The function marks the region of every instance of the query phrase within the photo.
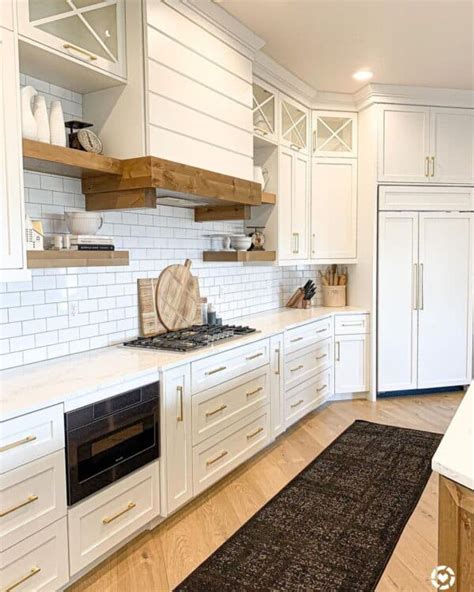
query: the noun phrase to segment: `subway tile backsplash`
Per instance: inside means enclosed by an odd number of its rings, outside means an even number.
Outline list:
[[[158,206],[156,210],[140,210],[104,213],[104,224],[99,234],[114,236],[116,249],[130,250],[130,265],[125,267],[76,268],[33,270],[31,281],[0,284],[0,368],[4,369],[119,343],[138,334],[137,278],[157,277],[166,266],[191,258],[193,273],[198,276],[202,295],[215,305],[218,313],[226,321],[236,317],[281,307],[294,289],[310,276],[315,280],[317,266],[278,267],[269,265],[247,266],[240,264],[202,263],[202,252],[210,247],[209,239],[203,236],[212,232],[243,232],[242,223],[194,223],[192,209]],[[24,172],[26,210],[32,219],[41,219],[47,236],[67,232],[64,217],[64,211],[85,209],[79,180],[35,173]],[[81,95],[22,75],[22,84],[30,84],[47,97],[47,102],[59,98],[62,102],[66,118],[82,118]]]

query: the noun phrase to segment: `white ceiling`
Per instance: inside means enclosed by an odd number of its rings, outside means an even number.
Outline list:
[[[317,90],[352,93],[367,83],[352,80],[352,74],[359,69],[368,68],[374,72],[373,82],[379,83],[446,88],[474,89],[474,0],[219,0],[220,5],[267,42],[262,51]]]

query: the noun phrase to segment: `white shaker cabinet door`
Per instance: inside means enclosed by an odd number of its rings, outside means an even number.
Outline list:
[[[169,371],[163,374],[162,395],[162,409],[163,417],[160,424],[165,427],[162,435],[161,464],[163,469],[161,482],[162,486],[163,507],[161,513],[166,516],[178,508],[192,497],[192,444],[191,421],[191,388],[190,365],[185,365]]]
[[[347,259],[356,258],[357,250],[357,160],[346,158],[314,158],[312,166],[311,223],[311,259]]]
[[[368,377],[368,359],[369,335],[343,335],[335,337],[335,392],[339,394],[346,393],[350,393],[365,392],[369,390]]]
[[[470,336],[471,316],[471,283],[472,215],[468,213],[455,213],[434,212],[420,213],[419,282],[419,323],[418,388],[453,386],[468,384],[471,380],[471,340]]]
[[[474,183],[474,109],[431,108],[431,130],[430,181],[441,183],[457,183],[470,184]]]
[[[294,233],[296,240],[294,259],[306,259],[308,256],[308,210],[309,188],[309,158],[302,154],[296,153],[294,159],[294,179],[295,181],[292,205],[293,235]]]
[[[24,214],[22,172],[21,132],[20,113],[19,88],[19,76],[16,44],[13,33],[4,29],[0,28],[0,229],[0,269],[2,273],[2,281],[26,278],[22,274],[25,266],[24,237]]]
[[[427,182],[429,178],[429,169],[430,109],[426,107],[408,106],[386,106],[381,108],[381,114],[379,122],[379,169],[378,173],[379,181],[388,182]]]
[[[294,180],[294,169],[293,165],[294,153],[290,149],[284,148],[280,148],[279,155],[279,206],[279,230],[278,249],[279,259],[285,260],[291,259],[295,256],[296,238],[293,233],[292,220],[292,207]]]
[[[377,365],[378,371],[377,391],[381,392],[417,389],[417,299],[418,243],[418,213],[392,212],[384,212],[379,215],[378,303]]]

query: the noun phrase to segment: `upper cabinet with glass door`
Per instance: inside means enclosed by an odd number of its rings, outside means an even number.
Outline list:
[[[19,33],[22,37],[72,57],[83,61],[91,67],[100,69],[114,75],[126,78],[124,0],[18,0],[18,23]]]
[[[253,81],[253,122],[254,134],[267,140],[275,143],[278,141],[277,120],[277,99],[278,93],[268,85],[259,81],[257,82]]]
[[[280,143],[285,145],[296,151],[306,153],[308,152],[308,122],[309,120],[308,111],[305,107],[288,97],[281,95],[280,106]]]
[[[322,157],[357,157],[357,114],[349,112],[314,111],[312,116],[313,124],[313,139],[312,152],[313,156]]]

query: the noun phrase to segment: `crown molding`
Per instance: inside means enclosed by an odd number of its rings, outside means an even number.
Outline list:
[[[322,110],[347,111],[352,111],[356,112],[357,110],[353,94],[336,92],[318,91],[311,105],[311,109]]]
[[[265,45],[265,41],[258,36],[229,13],[222,7],[210,0],[163,0],[168,4],[185,15],[189,11],[193,12],[192,19],[196,22],[196,16],[199,20],[199,24],[253,61],[255,58],[255,54]]]
[[[267,55],[261,51],[257,51],[253,65],[253,74],[257,76],[293,98],[304,104],[305,106],[310,107],[316,94],[315,89],[311,87]]]
[[[372,83],[367,85],[358,91],[353,95],[355,107],[360,111],[373,104],[379,103],[398,104],[406,104],[447,107],[470,108],[474,108],[474,91],[458,89],[447,89],[381,84]]]

